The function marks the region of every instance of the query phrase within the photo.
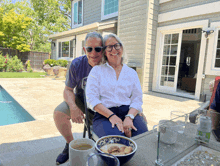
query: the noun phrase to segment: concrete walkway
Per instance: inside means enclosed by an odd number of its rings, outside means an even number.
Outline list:
[[[9,125],[4,126],[0,126],[0,160],[4,166],[51,166],[55,165],[55,160],[57,156],[62,150],[65,144],[65,141],[56,128],[53,119],[53,111],[57,105],[63,101],[63,90],[65,86],[64,80],[55,80],[51,78],[28,78],[24,79],[12,78],[6,78],[4,79],[0,78],[0,85],[24,108],[35,118],[35,121]],[[149,130],[158,123],[160,119],[169,119],[170,112],[176,110],[183,111],[188,113],[199,107],[202,103],[195,100],[152,92],[147,93],[143,95],[143,111],[147,118]],[[72,130],[75,138],[82,138],[83,124],[72,124]]]

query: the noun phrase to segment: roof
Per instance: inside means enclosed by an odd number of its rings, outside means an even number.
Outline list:
[[[112,28],[116,27],[117,21],[118,20],[110,20],[112,21],[101,22],[97,22],[87,25],[76,28],[66,31],[54,34],[49,36],[49,39],[57,39],[65,37],[68,37],[74,35],[85,33],[92,30],[92,31],[101,30]]]

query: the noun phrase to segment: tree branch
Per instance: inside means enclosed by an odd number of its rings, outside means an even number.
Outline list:
[[[71,15],[69,15],[69,14],[64,12],[60,7],[59,5],[60,13],[63,14],[65,16],[66,16],[71,19]]]

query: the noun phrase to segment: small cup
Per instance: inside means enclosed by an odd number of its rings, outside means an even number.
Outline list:
[[[95,150],[95,142],[93,140],[85,138],[80,138],[82,139],[77,139],[70,142],[69,147],[69,160],[70,166],[85,166],[89,157],[94,154]]]
[[[104,153],[96,153],[94,154],[88,158],[88,161],[86,166],[120,166],[120,163],[117,157],[110,154]]]
[[[188,115],[185,113],[181,111],[172,111],[170,115],[170,119],[175,122],[176,122],[178,126],[177,125],[177,130],[179,134],[183,134],[185,129],[185,126],[187,122]]]

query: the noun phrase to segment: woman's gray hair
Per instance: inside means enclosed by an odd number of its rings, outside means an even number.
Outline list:
[[[86,42],[89,37],[94,38],[100,38],[103,44],[103,38],[101,34],[97,32],[93,31],[95,32],[91,32],[86,35],[85,40],[85,44]]]
[[[128,59],[127,61],[127,56],[125,52],[124,46],[120,39],[117,35],[113,34],[107,34],[109,35],[105,35],[103,41],[103,47],[107,46],[105,44],[105,43],[108,39],[112,37],[116,39],[119,43],[121,43],[123,51],[121,62],[121,64],[126,63],[127,63]],[[105,54],[105,50],[103,50],[102,64],[106,63],[108,60],[106,55]]]

